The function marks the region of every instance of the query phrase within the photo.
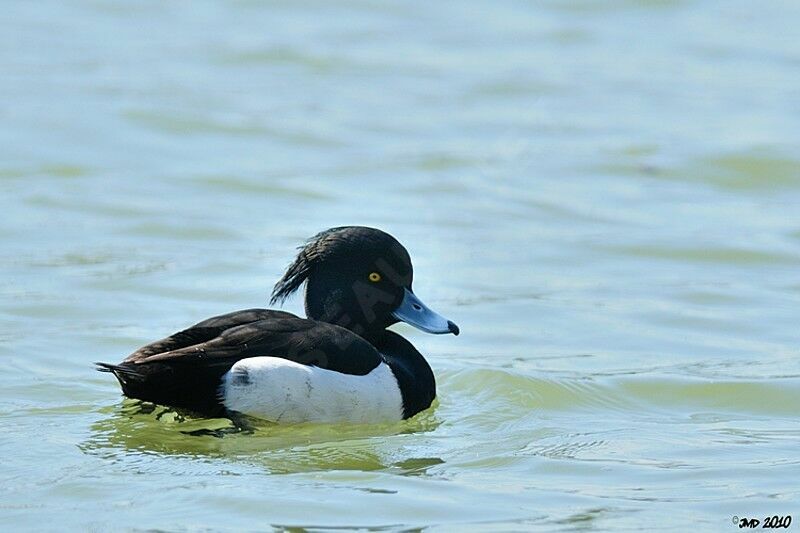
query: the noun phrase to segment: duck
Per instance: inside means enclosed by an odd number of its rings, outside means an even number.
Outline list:
[[[282,310],[256,308],[237,311],[210,318],[138,349],[117,364],[98,362],[95,369],[113,374],[127,397],[213,417],[244,416],[276,423],[384,423],[408,419],[429,408],[436,397],[436,384],[433,371],[423,355],[408,340],[388,327],[401,321],[430,334],[460,334],[458,325],[429,308],[413,291],[413,267],[408,251],[396,238],[379,229],[362,226],[341,226],[322,231],[299,246],[299,253],[273,288],[269,304],[281,304],[303,286],[306,319]]]

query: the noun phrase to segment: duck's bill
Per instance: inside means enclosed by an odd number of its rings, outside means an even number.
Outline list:
[[[455,335],[459,335],[459,329],[456,324],[435,312],[426,306],[414,293],[405,288],[404,298],[398,307],[393,313],[395,318],[428,333],[439,334],[453,333]]]

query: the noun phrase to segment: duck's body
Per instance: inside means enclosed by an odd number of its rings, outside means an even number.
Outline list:
[[[100,370],[112,372],[119,381],[126,396],[215,416],[236,412],[276,422],[380,422],[406,419],[429,407],[436,395],[434,375],[424,357],[403,337],[384,328],[399,318],[433,333],[458,333],[458,327],[426,308],[411,292],[411,264],[406,251],[389,235],[371,228],[349,227],[325,231],[308,243],[273,292],[273,301],[284,299],[306,281],[306,308],[310,318],[301,318],[287,312],[263,309],[249,309],[211,318],[166,338],[144,346],[118,364],[97,363]]]
[[[386,331],[375,346],[349,330],[332,324],[301,318],[287,312],[263,309],[249,309],[211,318],[173,335],[140,348],[118,365],[101,363],[100,368],[113,372],[119,380],[125,395],[214,416],[233,411],[277,422],[326,421],[380,422],[407,418],[428,407],[435,397],[435,381],[429,365],[410,343],[395,333]]]

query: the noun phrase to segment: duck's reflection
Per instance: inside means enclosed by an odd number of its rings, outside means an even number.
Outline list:
[[[386,425],[336,424],[319,424],[277,425],[253,419],[199,418],[188,413],[127,398],[121,405],[103,409],[104,417],[92,424],[92,436],[80,446],[84,452],[119,459],[121,455],[134,453],[215,458],[262,466],[270,473],[293,473],[323,470],[360,470],[364,471],[387,470],[403,475],[424,475],[429,467],[444,463],[440,458],[410,457],[392,440],[406,434],[427,433],[435,430],[439,423],[431,409],[410,420]]]

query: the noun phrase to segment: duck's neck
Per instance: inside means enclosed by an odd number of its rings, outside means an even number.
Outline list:
[[[346,328],[357,334],[366,340],[380,351],[380,346],[389,341],[386,340],[392,335],[397,335],[383,328],[379,329],[368,329],[359,324],[355,324],[351,327]]]

